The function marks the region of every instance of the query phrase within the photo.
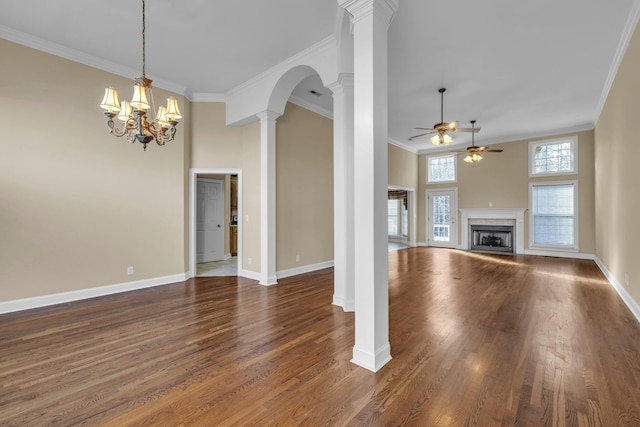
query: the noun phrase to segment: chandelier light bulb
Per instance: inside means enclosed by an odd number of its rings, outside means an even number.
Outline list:
[[[121,108],[120,112],[117,117],[119,120],[126,121],[130,118],[132,117],[132,109],[131,105],[128,101],[124,100],[121,103]]]
[[[131,100],[131,106],[135,109],[146,111],[150,108],[150,105],[147,94],[147,87],[140,85],[136,84],[134,87],[134,91],[133,96]]]
[[[118,100],[118,95],[117,90],[111,87],[105,88],[105,93],[102,101],[99,106],[104,109],[110,113],[114,113],[120,111],[120,104]]]

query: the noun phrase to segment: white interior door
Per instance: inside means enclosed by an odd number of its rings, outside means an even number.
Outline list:
[[[216,261],[224,259],[224,210],[223,181],[219,180],[209,180],[199,179],[197,183],[196,243],[197,241],[196,259],[198,263]]]
[[[457,189],[444,189],[442,190],[427,190],[427,234],[428,246],[453,248],[457,247]]]

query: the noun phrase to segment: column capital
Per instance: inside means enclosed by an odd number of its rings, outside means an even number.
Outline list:
[[[334,82],[326,85],[327,88],[331,90],[334,94],[338,94],[343,92],[346,87],[354,87],[354,73],[340,73],[337,80]]]
[[[375,12],[380,13],[382,17],[386,18],[387,25],[389,24],[399,6],[399,0],[337,0],[338,4],[352,15],[354,23],[365,17],[369,16]]]
[[[265,120],[270,121],[275,121],[280,115],[279,113],[269,110],[265,110],[261,112],[256,114],[256,115],[261,121]]]

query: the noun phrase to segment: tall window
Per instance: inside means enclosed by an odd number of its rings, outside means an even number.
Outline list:
[[[556,175],[577,174],[577,137],[568,137],[570,138],[532,142],[529,143],[529,176],[549,176]]]
[[[452,182],[456,182],[456,154],[447,154],[445,155],[433,156],[427,157],[427,183]]]
[[[574,250],[578,249],[577,233],[578,229],[577,220],[577,181],[530,183],[531,222],[531,246],[549,247],[559,249]]]
[[[405,239],[408,237],[408,210],[403,198],[388,198],[388,236]]]
[[[399,199],[388,199],[388,236],[398,236],[399,221],[398,214]]]

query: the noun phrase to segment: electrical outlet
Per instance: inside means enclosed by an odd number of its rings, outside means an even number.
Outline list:
[[[127,274],[129,275],[133,275],[134,273],[134,268],[133,266],[129,266],[127,269]]]
[[[296,255],[295,261],[298,262],[300,262],[300,255]]]
[[[624,281],[626,286],[629,286],[630,282],[629,276],[626,272],[624,275]]]
[[[248,222],[249,222],[249,215],[247,215],[249,214],[245,215],[245,221]]]
[[[252,258],[248,258],[247,261],[248,265],[251,265],[252,263]]]

